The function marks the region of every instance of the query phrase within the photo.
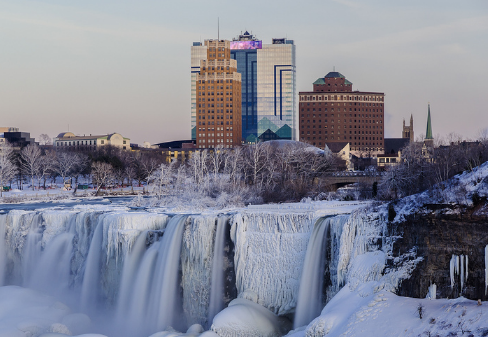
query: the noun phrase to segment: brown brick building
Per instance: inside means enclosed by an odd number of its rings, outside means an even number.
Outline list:
[[[200,61],[200,71],[197,75],[196,80],[196,101],[197,105],[196,118],[197,123],[196,128],[196,142],[197,148],[213,148],[221,145],[226,148],[231,148],[235,146],[241,145],[241,127],[242,123],[241,112],[241,76],[237,71],[237,61],[231,59],[230,52],[230,41],[220,40],[206,40],[205,45],[207,48],[207,58]]]
[[[351,82],[338,72],[329,72],[324,78],[320,78],[313,83],[313,92],[299,92],[299,139],[321,148],[328,143],[346,142],[350,143],[351,152],[357,155],[372,155],[384,152],[384,93],[353,91]]]

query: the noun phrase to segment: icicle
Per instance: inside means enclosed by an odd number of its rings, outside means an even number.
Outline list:
[[[465,281],[467,284],[468,276],[468,255],[466,255],[465,258]]]
[[[460,277],[461,289],[461,293],[462,293],[464,286],[464,280],[465,282],[464,273],[464,255],[460,255],[460,259],[459,257],[460,263]]]
[[[455,265],[455,274],[457,277],[460,273],[460,260],[458,255],[455,255],[456,260]]]
[[[428,291],[427,298],[431,299],[432,300],[436,299],[436,284],[434,283],[429,286]]]
[[[456,260],[455,255],[452,255],[452,257],[450,261],[450,274],[451,288],[455,287],[454,286],[455,280],[455,262]]]

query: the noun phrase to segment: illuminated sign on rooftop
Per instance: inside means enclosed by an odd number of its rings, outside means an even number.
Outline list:
[[[231,50],[236,50],[255,49],[262,49],[262,41],[252,40],[248,40],[250,41],[232,41],[230,42],[230,46]]]

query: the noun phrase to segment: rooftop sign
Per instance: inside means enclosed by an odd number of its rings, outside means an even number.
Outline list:
[[[235,50],[254,49],[262,49],[262,41],[254,40],[251,40],[247,41],[232,41],[230,42],[230,46],[231,50]]]

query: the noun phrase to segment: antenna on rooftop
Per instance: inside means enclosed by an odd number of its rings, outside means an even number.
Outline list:
[[[219,27],[219,16],[218,19],[218,41],[220,41],[219,32],[220,32]]]

